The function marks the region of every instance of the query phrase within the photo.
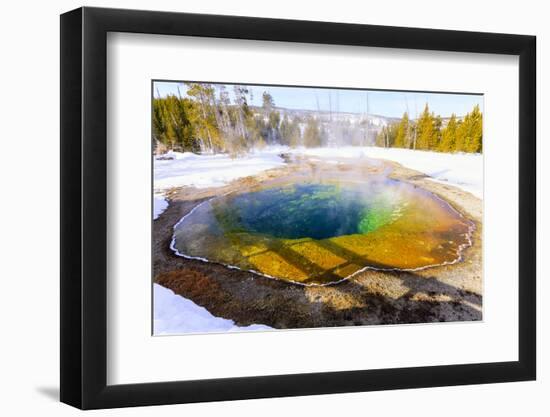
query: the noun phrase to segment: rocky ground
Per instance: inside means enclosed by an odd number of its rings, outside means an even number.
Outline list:
[[[482,200],[453,186],[432,181],[424,175],[391,162],[379,161],[352,161],[343,159],[336,165],[312,158],[303,157],[297,160],[293,159],[285,167],[271,170],[258,175],[237,180],[224,187],[205,189],[186,187],[171,190],[168,194],[169,207],[153,224],[153,259],[154,281],[204,307],[216,316],[231,319],[241,326],[258,323],[281,329],[358,325],[415,323],[482,320]],[[228,268],[224,266],[176,256],[170,248],[173,226],[196,205],[208,198],[261,183],[281,180],[299,176],[312,176],[321,170],[337,169],[354,175],[359,171],[363,176],[387,172],[393,178],[405,181],[430,191],[449,202],[452,206],[476,224],[472,246],[463,251],[463,261],[452,265],[439,266],[417,271],[381,271],[367,270],[341,283],[327,286],[304,286],[263,277],[253,273]]]

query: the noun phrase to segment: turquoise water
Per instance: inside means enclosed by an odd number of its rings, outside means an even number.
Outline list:
[[[363,185],[349,185],[313,183],[304,183],[262,190],[234,196],[229,196],[216,202],[214,206],[216,219],[224,226],[225,231],[243,231],[259,233],[279,238],[290,239],[310,238],[319,239],[361,233],[367,233],[374,230],[390,221],[398,202],[384,198],[381,190]]]

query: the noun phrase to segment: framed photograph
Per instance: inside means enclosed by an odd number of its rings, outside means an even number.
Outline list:
[[[85,7],[61,15],[61,402],[87,409],[533,380],[536,375],[535,37],[528,36],[304,21],[94,8]]]

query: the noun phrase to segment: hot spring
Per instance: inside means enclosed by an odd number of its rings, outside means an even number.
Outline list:
[[[337,282],[367,268],[377,269],[408,270],[456,262],[460,259],[462,249],[469,245],[473,224],[442,199],[424,190],[403,182],[386,178],[362,182],[344,181],[326,181],[289,183],[265,186],[213,198],[198,205],[175,226],[172,247],[179,255],[223,264],[278,279],[305,284],[327,284]]]

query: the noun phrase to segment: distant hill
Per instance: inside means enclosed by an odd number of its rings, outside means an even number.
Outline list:
[[[282,116],[287,115],[290,117],[296,117],[305,118],[310,116],[320,120],[323,122],[340,121],[350,121],[352,124],[364,122],[368,119],[370,124],[380,128],[392,123],[399,122],[400,118],[383,116],[375,114],[344,112],[334,112],[303,109],[291,109],[275,106],[274,110],[278,111]],[[252,110],[258,113],[262,113],[262,108],[257,106],[249,106]]]

